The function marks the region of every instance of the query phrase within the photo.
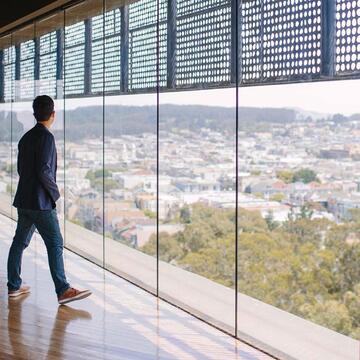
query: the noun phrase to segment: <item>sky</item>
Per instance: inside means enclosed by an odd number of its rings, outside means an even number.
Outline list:
[[[310,83],[303,83],[283,85],[274,85],[243,87],[239,89],[239,102],[240,106],[291,108],[300,108],[307,111],[316,112],[323,114],[328,114],[341,113],[345,115],[349,115],[355,113],[360,113],[360,80],[347,80],[343,81],[326,81]],[[189,105],[203,105],[233,107],[235,106],[235,88],[221,89],[189,91],[166,93],[160,93],[160,103],[180,104]],[[142,94],[123,96],[107,96],[105,101],[107,105],[156,105],[156,94]],[[80,106],[99,105],[103,104],[101,98],[79,98],[66,101],[66,108],[69,110]],[[18,111],[26,110],[31,111],[31,103],[17,103],[15,106]],[[63,102],[59,100],[56,105],[61,108]]]

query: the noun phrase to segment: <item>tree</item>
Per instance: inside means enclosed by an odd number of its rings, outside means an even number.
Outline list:
[[[306,184],[314,181],[319,182],[320,182],[316,174],[313,170],[304,168],[295,172],[293,178],[292,182],[302,182]]]
[[[358,283],[354,286],[354,290],[346,292],[344,296],[344,302],[348,309],[353,325],[354,328],[359,327],[359,333],[360,336],[360,328],[359,326],[360,322],[360,283]]]
[[[342,292],[344,292],[348,290],[352,291],[355,284],[360,284],[360,244],[348,245],[344,243],[344,249],[339,255],[338,261],[339,265],[339,286]]]
[[[260,176],[261,175],[261,171],[259,170],[253,170],[250,172],[252,176]]]
[[[118,182],[116,180],[109,178],[105,178],[104,181],[104,183],[101,182],[101,185],[97,188],[100,192],[102,189],[102,185],[104,185],[104,191],[107,192],[108,192],[113,189],[117,189],[119,186]]]
[[[287,219],[287,223],[291,223],[291,222],[295,221],[296,217],[295,210],[294,212],[294,207],[291,207],[289,213],[288,211]]]
[[[241,231],[250,233],[259,232],[266,232],[268,228],[265,220],[258,211],[249,211],[239,207],[238,212],[238,224]]]
[[[233,236],[229,236],[215,242],[212,247],[203,248],[199,252],[189,253],[182,259],[179,261],[179,265],[185,268],[185,269],[229,287],[234,287],[234,280],[235,268],[234,270],[235,257],[234,246],[235,240]]]
[[[274,217],[272,209],[271,211],[270,209],[265,217],[265,220],[270,231],[271,231],[278,227],[279,225],[279,223],[274,220]]]
[[[285,195],[282,193],[275,193],[277,194],[273,194],[270,198],[269,200],[272,201],[282,202],[285,198]]]
[[[286,170],[281,170],[276,173],[277,178],[283,181],[288,184],[293,182],[294,177],[294,173],[292,171]]]
[[[301,219],[311,219],[311,218],[313,214],[313,210],[308,207],[307,205],[303,205],[302,207],[301,205],[299,217]]]
[[[91,181],[96,180],[94,179],[104,178],[102,177],[106,178],[111,176],[111,171],[107,169],[98,169],[94,171],[93,170],[89,170],[86,175],[85,178],[90,180]]]
[[[257,192],[253,193],[254,196],[258,198],[263,199],[264,198],[264,194],[260,192]]]
[[[350,217],[350,221],[357,223],[360,222],[360,209],[358,208],[351,208],[353,209],[349,209]]]
[[[14,163],[10,165],[6,165],[5,169],[4,169],[7,174],[9,175],[13,174],[17,174],[17,167],[16,163]]]
[[[350,335],[352,328],[352,323],[350,315],[348,310],[346,306],[337,301],[333,300],[330,300],[323,303],[308,304],[304,304],[300,309],[303,316],[308,319],[318,324],[342,333],[346,335]]]
[[[184,206],[184,207],[180,209],[180,219],[182,223],[187,224],[191,223],[191,215],[190,208],[188,206]]]
[[[145,209],[144,211],[144,215],[151,219],[156,219],[156,213],[148,209]]]
[[[170,263],[175,263],[185,255],[176,237],[165,232],[161,232],[159,235],[159,256],[161,260]],[[156,256],[157,252],[157,239],[155,234],[153,234],[148,242],[140,248],[141,251],[152,256]]]

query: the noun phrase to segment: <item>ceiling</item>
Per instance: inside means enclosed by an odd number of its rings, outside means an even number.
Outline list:
[[[84,1],[78,0],[32,0],[30,1],[10,0],[7,7],[1,11],[0,20],[0,48],[9,46],[8,34],[15,28],[17,28],[11,41],[16,43],[28,40],[54,30],[64,25],[64,17],[59,13],[53,11],[65,5],[77,4],[67,11],[65,25],[69,25],[97,15],[103,12],[104,8],[108,11],[140,0],[88,0]],[[36,25],[36,35],[34,24],[31,20],[38,18]]]
[[[17,20],[38,10],[45,6],[46,6],[57,1],[51,0],[53,1],[46,0],[12,0],[6,2],[6,6],[1,6],[0,24],[0,28],[1,28]]]

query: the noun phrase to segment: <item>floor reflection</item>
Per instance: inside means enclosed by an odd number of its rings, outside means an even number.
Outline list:
[[[29,348],[25,345],[23,337],[22,325],[22,316],[23,302],[31,295],[28,293],[23,295],[16,298],[9,298],[8,303],[8,331],[7,331],[9,338],[13,355],[19,359],[31,359],[31,352]]]
[[[58,307],[58,309],[52,330],[50,340],[49,348],[47,353],[48,357],[54,355],[61,359],[63,356],[64,342],[66,333],[66,329],[70,322],[76,320],[91,320],[92,318],[91,314],[85,310],[81,310],[73,308],[69,306],[64,305]]]
[[[17,359],[38,359],[40,352],[44,352],[45,344],[40,343],[36,345],[41,346],[41,350],[34,358],[34,344],[31,345],[28,340],[29,335],[24,328],[29,326],[29,314],[25,313],[30,310],[27,306],[24,310],[24,302],[32,293],[28,293],[16,298],[9,298],[8,303],[8,334],[13,356]],[[83,320],[88,321],[92,319],[92,315],[87,311],[64,305],[59,306],[53,324],[46,354],[46,359],[54,358],[59,359],[64,359],[64,342],[67,335],[67,327],[72,321],[79,320]],[[45,315],[39,315],[36,320],[38,324],[46,324],[50,321]],[[34,311],[34,313],[41,314],[41,311]],[[73,340],[76,341],[76,336]]]

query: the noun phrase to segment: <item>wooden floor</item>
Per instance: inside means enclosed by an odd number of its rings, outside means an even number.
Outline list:
[[[0,359],[67,359],[71,360],[82,359],[86,360],[99,359],[191,359],[198,360],[205,359],[224,360],[228,359],[247,360],[270,359],[268,356],[217,330],[184,312],[158,299],[145,291],[69,252],[65,252],[65,264],[68,278],[73,286],[92,289],[93,295],[87,299],[75,303],[71,306],[58,306],[48,267],[45,249],[40,238],[35,235],[30,246],[24,254],[22,270],[23,280],[33,288],[31,293],[15,299],[8,299],[6,285],[6,259],[14,228],[14,224],[8,218],[0,217]]]

